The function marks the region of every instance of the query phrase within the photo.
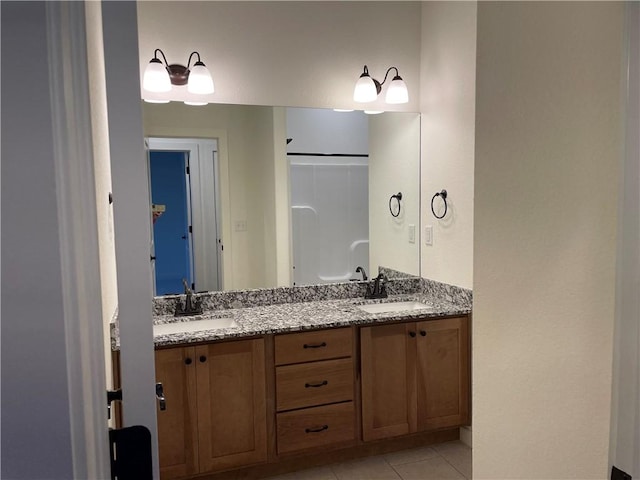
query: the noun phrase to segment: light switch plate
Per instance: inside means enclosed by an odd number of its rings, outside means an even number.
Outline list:
[[[427,245],[433,245],[433,227],[430,225],[426,226],[425,227],[424,231],[425,243]]]
[[[409,243],[415,243],[415,235],[416,229],[415,225],[411,224],[409,224],[408,227],[408,239]]]

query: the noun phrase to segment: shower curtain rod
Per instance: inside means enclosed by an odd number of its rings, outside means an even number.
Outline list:
[[[370,156],[367,154],[352,154],[330,153],[315,153],[293,152],[287,152],[287,156],[309,156],[332,157],[358,157],[367,158]]]

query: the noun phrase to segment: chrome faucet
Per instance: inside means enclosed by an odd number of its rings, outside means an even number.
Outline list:
[[[182,316],[199,315],[203,313],[202,308],[202,299],[196,299],[194,302],[194,293],[188,285],[186,279],[183,278],[182,281],[185,291],[186,296],[184,304],[179,300],[177,302],[175,311],[174,316]]]
[[[381,273],[376,277],[367,285],[367,289],[365,295],[365,299],[374,299],[387,298],[388,296],[386,289],[387,277]]]

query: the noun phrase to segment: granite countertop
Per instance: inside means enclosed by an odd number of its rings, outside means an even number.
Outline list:
[[[237,326],[212,330],[204,330],[166,334],[154,334],[154,343],[155,347],[264,335],[343,326],[375,324],[400,320],[422,319],[458,315],[465,315],[471,312],[470,304],[464,302],[446,301],[427,294],[390,295],[387,299],[377,300],[366,300],[362,298],[355,298],[287,303],[271,305],[208,311],[201,315],[185,317],[175,317],[171,315],[154,315],[154,325],[221,318],[231,318]],[[358,308],[359,305],[405,301],[415,301],[427,304],[428,308],[381,313],[368,313]],[[112,336],[112,347],[119,350],[119,339],[117,329]]]

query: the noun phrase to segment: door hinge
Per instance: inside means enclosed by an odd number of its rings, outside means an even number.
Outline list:
[[[188,166],[186,166],[186,174],[189,175],[190,175],[190,167]]]
[[[108,419],[111,419],[111,406],[112,402],[117,401],[122,401],[123,397],[121,389],[117,389],[115,390],[107,390],[107,409]]]
[[[193,233],[193,230],[191,224],[188,228],[189,233]]]

